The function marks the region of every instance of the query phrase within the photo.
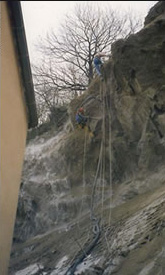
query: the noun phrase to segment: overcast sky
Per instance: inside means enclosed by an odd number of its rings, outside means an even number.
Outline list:
[[[93,2],[97,3],[101,7],[109,5],[115,10],[126,11],[130,11],[137,15],[140,14],[144,19],[149,10],[157,1],[21,1],[22,12],[23,14],[24,24],[27,41],[30,59],[31,62],[34,61],[37,55],[37,50],[35,45],[39,39],[39,37],[45,37],[46,33],[52,29],[58,31],[59,26],[62,22],[64,18],[65,14],[71,13],[74,9],[76,3],[84,3],[89,2],[87,3]]]

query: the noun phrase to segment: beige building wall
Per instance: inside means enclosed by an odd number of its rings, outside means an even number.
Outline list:
[[[1,160],[0,189],[0,275],[8,275],[8,267],[12,242],[12,238],[15,221],[20,183],[24,156],[24,152],[26,144],[27,124],[26,106],[23,95],[23,90],[21,84],[21,78],[18,65],[16,53],[14,47],[13,41],[7,9],[7,4],[5,1],[1,1],[1,43],[2,47],[1,52],[1,96],[0,100],[1,116]]]

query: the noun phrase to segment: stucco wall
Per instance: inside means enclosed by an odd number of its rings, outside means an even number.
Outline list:
[[[7,9],[7,3],[4,1],[1,2],[1,12],[2,16],[1,21],[1,41],[2,45],[1,56],[1,101],[0,99],[1,109],[1,170],[0,201],[0,275],[6,275],[10,256],[10,251],[12,243],[12,237],[14,226],[17,207],[18,195],[20,185],[24,153],[26,141],[27,127],[26,105],[24,100],[18,64],[13,42],[13,38],[10,26]]]

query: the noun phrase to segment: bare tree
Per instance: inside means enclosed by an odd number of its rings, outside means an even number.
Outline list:
[[[135,19],[134,20],[129,16],[120,16],[110,8],[103,10],[91,4],[87,3],[82,5],[80,4],[76,5],[74,14],[67,16],[64,22],[61,26],[59,35],[52,31],[48,34],[46,38],[42,40],[38,46],[39,50],[44,54],[44,62],[39,66],[33,67],[36,90],[40,87],[46,89],[46,94],[50,93],[50,90],[55,93],[58,98],[59,96],[59,103],[64,98],[72,98],[79,93],[83,92],[87,87],[95,75],[93,64],[94,55],[95,55],[97,51],[105,51],[110,53],[111,49],[111,44],[119,38],[136,31],[139,26],[139,22]]]
[[[43,65],[42,67],[38,68],[39,67],[33,65],[33,70],[35,70],[34,86],[35,86],[36,101],[37,105],[39,120],[39,124],[44,122],[47,121],[50,116],[51,113],[55,106],[61,106],[69,102],[75,95],[73,97],[73,93],[68,92],[65,87],[57,87],[56,82],[56,76],[51,70],[51,66],[49,66]]]

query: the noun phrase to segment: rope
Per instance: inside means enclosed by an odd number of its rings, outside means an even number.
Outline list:
[[[77,257],[77,258],[69,268],[66,272],[65,275],[73,275],[76,270],[77,266],[81,263],[86,256],[87,255],[89,255],[92,250],[97,243],[100,236],[100,230],[96,235],[92,242],[88,245],[86,249],[83,249],[83,253]]]
[[[84,198],[86,185],[85,174],[85,166],[86,156],[86,152],[87,136],[87,131],[85,131],[84,142],[83,158],[83,188],[82,201],[81,199],[80,213],[79,215],[81,218],[84,201]],[[78,218],[78,223],[77,221],[78,227],[80,230],[79,225],[79,216]]]
[[[95,177],[93,185],[91,202],[91,218],[94,217],[93,210],[94,200],[95,192],[97,181],[98,174],[100,167],[102,153],[103,147],[103,140],[101,143],[99,157],[97,168]]]
[[[108,134],[109,142],[108,148],[109,154],[109,162],[110,162],[109,166],[110,188],[110,192],[112,192],[112,171],[111,162],[112,158],[111,149],[111,119],[110,112],[108,107],[108,103],[106,97],[103,92],[104,92],[101,88],[105,88],[100,85],[100,96],[103,100],[102,109],[102,113],[103,117],[102,122],[102,140],[101,140],[99,156],[96,172],[94,180],[92,189],[91,202],[90,212],[91,214],[91,220],[93,224],[92,231],[95,236],[94,240],[90,244],[87,248],[88,249],[85,249],[80,246],[82,251],[83,251],[82,255],[78,256],[70,267],[65,274],[70,275],[68,274],[73,274],[76,269],[77,265],[81,263],[83,260],[90,252],[96,244],[99,238],[101,233],[99,223],[101,222],[95,217],[94,212],[94,202],[96,194],[98,181],[98,176],[100,170],[100,183],[101,189],[102,187],[101,194],[101,205],[102,203],[101,212],[101,221],[103,225],[103,217],[105,189],[105,160],[106,156],[105,152],[106,140],[106,127],[105,110],[107,106],[108,115],[109,129],[108,128],[109,136]],[[85,136],[84,146],[83,169],[83,193],[80,211],[80,216],[82,215],[82,211],[83,207],[85,190],[86,185],[85,174],[85,169],[86,147],[86,133]],[[106,230],[105,237],[108,249],[110,252],[109,245],[107,238],[107,232]],[[110,208],[108,224],[110,227],[111,215],[111,206]],[[99,187],[98,191],[100,195]],[[110,200],[111,198],[111,193],[110,195]],[[110,202],[111,204],[111,199]]]
[[[105,86],[103,86],[102,97],[103,104],[102,111],[103,122],[102,123],[102,139],[100,153],[98,165],[95,179],[94,184],[92,196],[93,200],[94,200],[95,191],[97,182],[98,171],[100,167],[100,180],[102,184],[101,186],[102,190],[101,195],[101,218],[102,228],[103,226],[103,216],[104,206],[105,186],[105,167],[106,161],[105,163],[106,157],[105,151],[106,141],[106,111],[108,115],[108,144],[109,164],[109,198],[110,200],[109,205],[109,209],[108,226],[109,228],[111,221],[111,206],[112,186],[112,157],[111,138],[111,118],[110,109],[108,105],[108,100]],[[109,246],[106,234],[108,234],[106,230],[105,237],[107,245],[109,252]],[[92,212],[94,208],[93,204],[92,203]]]
[[[113,199],[113,193],[112,195],[113,190],[112,181],[112,146],[111,148],[112,141],[112,137],[111,120],[111,112],[110,114],[111,106],[111,98],[110,101],[110,106],[108,106],[108,100],[106,97],[106,103],[108,118],[109,125],[108,132],[108,137],[109,145],[108,143],[109,160],[109,178],[110,182],[109,193],[109,213],[108,222],[108,226],[106,230],[104,235],[106,242],[109,254],[110,252],[110,248],[107,237],[108,231],[109,226],[110,228],[111,220],[112,211],[111,208],[111,203]],[[112,196],[112,200],[111,198]]]
[[[105,139],[105,133],[106,135],[105,130],[105,99],[104,90],[103,93],[103,103],[104,101],[103,108],[103,119],[102,130],[103,146],[104,144],[103,149],[103,166],[102,171],[103,169],[102,180],[103,184],[102,185],[102,202],[101,217],[101,222],[103,222],[103,213],[104,203],[104,199],[105,183],[105,144],[106,146]]]
[[[113,190],[112,181],[112,146],[111,148],[112,140],[112,135],[111,120],[111,115],[109,110],[108,114],[109,120],[109,149],[108,147],[109,154],[109,171],[110,187],[110,198],[109,209],[109,213],[108,226],[110,226],[112,212],[111,209],[111,195],[113,199],[113,193],[112,195]]]
[[[97,181],[99,170],[100,168],[100,172],[101,174],[102,160],[103,144],[103,138],[101,142],[100,149],[98,163],[95,177],[93,185],[92,193],[91,204],[91,220],[95,218],[94,215],[94,202],[97,185]],[[100,98],[103,99],[103,94],[102,87],[101,83],[102,84],[100,81],[100,89],[99,94],[100,92]],[[100,106],[101,109],[103,105],[104,105],[103,103],[102,106]],[[100,178],[101,180],[101,175]]]

